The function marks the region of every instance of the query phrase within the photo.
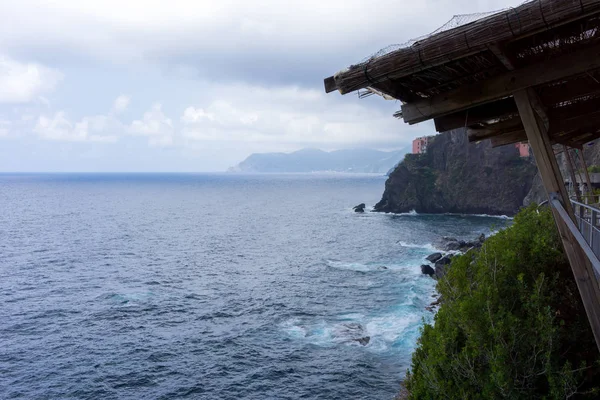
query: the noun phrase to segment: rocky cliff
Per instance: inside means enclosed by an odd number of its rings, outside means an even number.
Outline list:
[[[435,136],[428,146],[426,154],[408,154],[389,176],[382,199],[375,207],[376,211],[401,213],[413,210],[420,213],[465,213],[499,215],[514,215],[523,204],[523,200],[530,190],[537,170],[532,158],[520,158],[515,146],[507,146],[492,148],[489,140],[478,143],[469,143],[464,129],[458,129]]]

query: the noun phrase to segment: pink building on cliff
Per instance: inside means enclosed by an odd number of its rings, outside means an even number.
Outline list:
[[[529,157],[530,153],[529,144],[527,143],[519,142],[521,143],[516,143],[515,146],[518,149],[520,157]],[[414,144],[413,147],[414,149]]]
[[[421,154],[426,152],[427,146],[429,139],[430,138],[426,136],[424,137],[420,137],[413,140],[412,145],[412,154]]]

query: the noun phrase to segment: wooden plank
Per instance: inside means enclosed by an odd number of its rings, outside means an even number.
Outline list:
[[[513,63],[503,50],[501,49],[499,44],[495,43],[493,44],[487,45],[489,49],[504,66],[510,71],[514,70],[515,68]]]
[[[514,97],[532,150],[546,191],[549,196],[556,195],[566,210],[570,218],[574,220],[573,210],[567,195],[566,188],[555,158],[547,128],[536,114],[532,105],[536,96],[532,89],[516,91]],[[600,350],[600,288],[596,279],[590,262],[574,236],[556,208],[552,206],[552,210],[566,254],[571,266],[574,277],[580,293],[597,346]]]
[[[324,84],[326,94],[336,90],[337,90],[337,85],[333,76],[331,76],[329,77],[324,79]]]
[[[551,106],[559,102],[579,98],[590,95],[597,95],[600,91],[600,75],[597,73],[593,74],[587,74],[581,75],[575,78],[557,82],[540,88],[537,91],[542,102],[547,105]]]
[[[509,133],[494,137],[490,138],[492,147],[496,147],[527,141],[527,136],[524,130],[519,130],[521,131],[517,131]]]
[[[404,121],[410,124],[416,123],[440,116],[463,110],[498,99],[509,96],[513,92],[586,72],[600,67],[600,44],[567,55],[563,55],[550,60],[535,64],[480,82],[469,84],[447,93],[443,93],[432,98],[402,105],[402,110]]]
[[[581,163],[585,173],[587,190],[587,195],[593,195],[593,188],[590,177],[586,161],[585,160],[583,152],[581,152],[580,155]]]
[[[566,145],[563,145],[563,149],[565,153],[567,162],[567,168],[569,172],[570,177],[577,200],[577,201],[581,202],[582,201],[580,192],[577,184],[577,180],[575,174],[575,169],[573,161],[568,148]]]
[[[509,116],[507,115],[518,114],[517,108],[512,97],[508,97],[495,102],[486,104],[463,111],[439,117],[434,119],[436,131],[443,132],[487,121],[495,118]]]
[[[407,90],[401,85],[390,81],[385,81],[369,86],[376,90],[381,92],[395,99],[400,100],[406,102],[411,101],[415,101],[417,98],[411,93]]]
[[[471,127],[467,128],[467,134],[469,142],[474,142],[486,139],[508,133],[523,130],[523,126],[519,118],[513,118],[508,120],[499,122],[482,128],[477,128]]]

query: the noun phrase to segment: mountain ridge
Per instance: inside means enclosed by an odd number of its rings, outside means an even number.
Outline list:
[[[386,174],[400,162],[408,151],[408,147],[389,152],[370,149],[343,149],[329,152],[313,148],[305,148],[289,153],[254,153],[235,166],[228,169],[228,172],[278,173],[336,172],[357,173],[377,173]]]

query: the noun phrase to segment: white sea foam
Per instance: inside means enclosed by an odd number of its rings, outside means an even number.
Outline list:
[[[355,346],[371,352],[384,353],[392,350],[397,351],[401,354],[410,354],[414,348],[423,320],[431,322],[433,314],[424,309],[435,290],[435,280],[425,279],[418,268],[398,265],[396,271],[400,271],[403,279],[399,282],[398,291],[399,303],[392,307],[373,314],[358,312],[349,312],[324,318],[301,318],[295,317],[287,320],[280,324],[282,331],[293,340],[299,340],[311,345],[323,347],[346,346]],[[369,342],[364,346],[356,340],[369,336]],[[344,263],[332,261],[333,265],[343,265]],[[358,268],[366,268],[365,264],[357,264],[363,266]]]
[[[507,220],[511,220],[515,219],[506,215],[500,215],[480,214],[447,214],[450,215],[458,215],[468,217],[477,217],[494,218]]]
[[[389,213],[389,214],[397,216],[418,216],[422,214],[417,213],[415,209],[413,209],[408,212],[402,213]]]
[[[432,317],[431,313],[425,310],[414,310],[414,307],[399,307],[399,309],[379,315],[365,316],[359,313],[353,314],[347,314],[331,320],[304,321],[294,318],[279,324],[282,329],[291,339],[304,341],[308,344],[323,347],[330,347],[340,345],[356,346],[363,347],[356,339],[369,337],[369,341],[363,348],[376,352],[385,352],[394,347],[410,347],[414,346],[419,329],[424,319],[430,321]]]
[[[401,264],[395,263],[368,263],[348,262],[333,260],[327,260],[326,263],[329,267],[337,269],[361,272],[371,272],[375,271],[382,272],[388,271],[395,272],[401,272],[407,275],[419,275],[421,274],[419,266],[422,262],[422,256],[416,256],[412,259],[408,259]]]
[[[404,247],[410,248],[425,249],[429,251],[438,251],[432,243],[425,243],[421,244],[409,243],[402,241],[398,241],[397,243]]]

